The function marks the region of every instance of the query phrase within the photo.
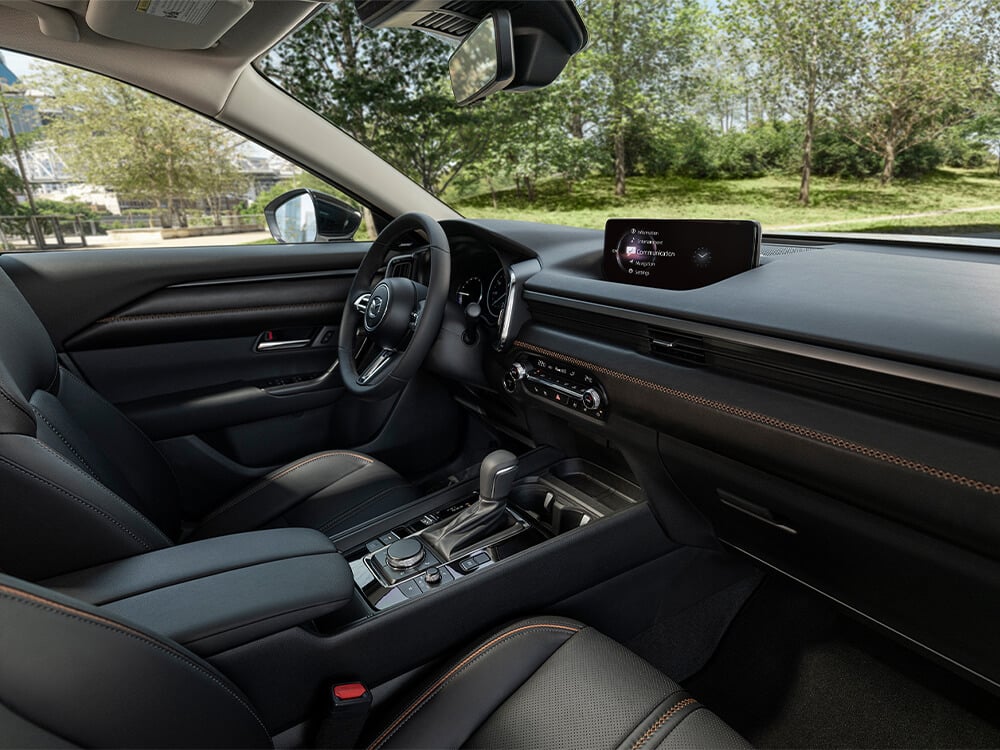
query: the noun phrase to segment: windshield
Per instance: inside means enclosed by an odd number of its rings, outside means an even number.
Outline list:
[[[786,0],[673,0],[582,0],[577,5],[591,35],[591,46],[573,58],[554,85],[531,92],[502,92],[474,106],[457,107],[448,80],[448,59],[455,46],[420,31],[371,30],[361,25],[353,1],[334,2],[260,60],[259,68],[279,85],[467,217],[516,219],[601,228],[610,216],[757,219],[767,232],[795,231],[890,232],[1000,236],[1000,99],[998,95],[997,6],[987,0]]]

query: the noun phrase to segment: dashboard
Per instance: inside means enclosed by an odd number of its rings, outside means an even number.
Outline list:
[[[452,298],[465,306],[490,290],[486,277],[495,275],[500,258],[517,281],[507,300],[510,335],[483,357],[489,387],[473,405],[491,424],[541,443],[571,436],[623,461],[641,482],[667,533],[684,544],[722,543],[797,579],[1000,691],[1000,654],[994,644],[1000,621],[1000,323],[1000,242],[986,239],[823,236],[764,236],[759,266],[698,289],[675,290],[616,283],[603,277],[603,232],[506,221],[444,222],[449,236],[474,235],[477,248],[455,253]]]

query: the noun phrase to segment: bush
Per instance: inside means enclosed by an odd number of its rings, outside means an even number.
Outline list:
[[[909,178],[917,178],[932,172],[944,163],[945,155],[944,150],[937,142],[919,144],[900,153],[897,158],[894,171],[894,177]]]
[[[875,154],[860,147],[838,131],[822,131],[816,137],[813,154],[813,174],[820,176],[849,177],[860,178],[875,175],[881,171],[881,161]]]

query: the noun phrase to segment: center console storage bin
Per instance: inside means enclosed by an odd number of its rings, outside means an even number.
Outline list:
[[[315,530],[293,528],[250,532],[219,537],[164,549],[46,580],[42,584],[100,607],[179,642],[196,653],[207,656],[301,624],[339,609],[352,600],[354,582],[350,567],[326,536]]]

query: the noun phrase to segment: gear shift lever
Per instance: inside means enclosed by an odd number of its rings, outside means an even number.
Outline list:
[[[423,533],[424,540],[439,552],[446,561],[454,558],[454,553],[488,537],[502,528],[507,519],[506,512],[506,499],[511,489],[518,466],[518,459],[514,454],[502,450],[490,453],[482,462],[480,469],[480,488],[478,500],[438,528],[431,528]]]

